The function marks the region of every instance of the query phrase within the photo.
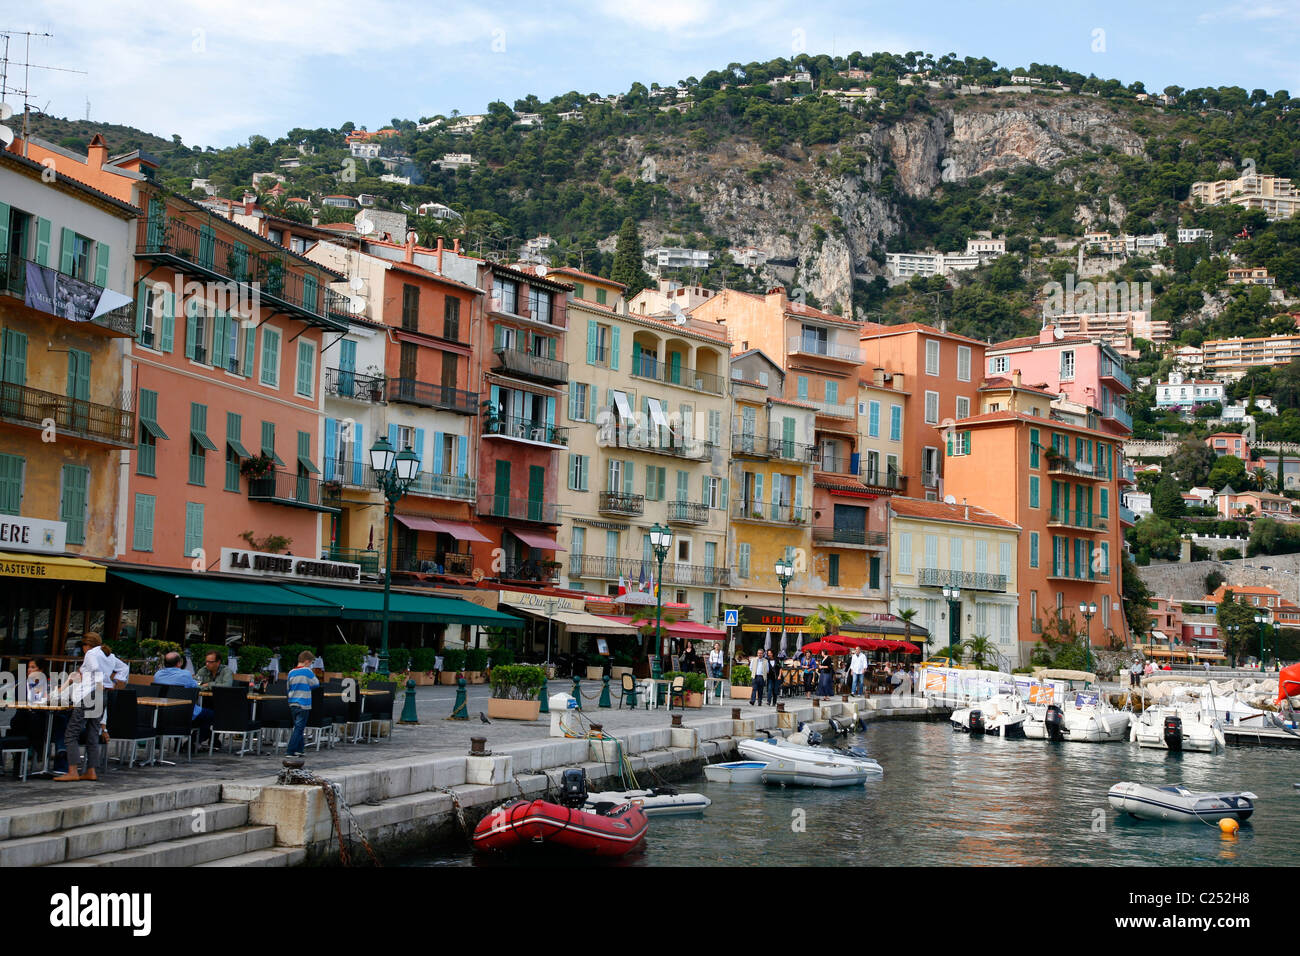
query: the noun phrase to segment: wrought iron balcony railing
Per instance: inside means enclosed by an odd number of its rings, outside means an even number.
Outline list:
[[[54,421],[56,437],[70,436],[118,447],[133,447],[137,442],[135,412],[122,405],[105,405],[12,383],[0,382],[0,419],[39,429],[43,429],[48,421]]]
[[[466,415],[477,415],[479,398],[478,393],[408,378],[390,377],[387,383],[387,401],[396,402],[431,408],[439,408]]]
[[[1049,473],[1100,481],[1109,480],[1110,476],[1105,467],[1088,461],[1077,461],[1061,456],[1053,457],[1049,455],[1047,461],[1047,469]]]
[[[322,557],[326,560],[360,564],[362,574],[371,575],[378,575],[380,563],[379,552],[375,550],[350,548],[328,547]]]
[[[788,461],[806,463],[816,463],[821,457],[820,449],[815,445],[790,441],[774,437],[769,440],[768,451],[773,458]]]
[[[485,437],[497,437],[510,438],[556,445],[568,445],[568,428],[549,424],[544,421],[488,414],[483,421],[483,433]]]
[[[325,392],[327,396],[344,398],[373,403],[383,403],[385,395],[385,378],[381,376],[373,376],[363,375],[350,370],[326,368]]]
[[[96,331],[116,336],[129,337],[135,334],[134,304],[127,304],[94,317],[94,311],[103,289],[86,281],[73,278],[38,263],[5,253],[0,253],[0,291],[23,299],[27,299],[27,280],[29,267],[40,275],[46,287],[43,291],[53,297],[53,301],[47,301],[48,295],[41,294],[42,306],[39,310]]]
[[[916,570],[916,581],[918,586],[927,587],[939,587],[950,586],[973,590],[1006,592],[1007,580],[1006,575],[984,572],[958,571],[923,567]]]
[[[393,570],[417,573],[468,576],[472,575],[473,567],[471,554],[423,549],[397,549],[394,554]]]
[[[881,472],[868,470],[860,475],[861,480],[867,485],[874,487],[897,491],[905,491],[907,477],[892,471]]]
[[[557,504],[529,498],[518,498],[488,493],[479,493],[477,508],[479,515],[514,519],[549,524],[557,524],[559,519],[559,509]]]
[[[852,419],[856,417],[857,411],[856,405],[825,402],[825,401],[808,400],[808,403],[816,407],[818,415],[842,419]]]
[[[790,524],[804,523],[808,520],[809,508],[786,503],[766,502],[741,498],[732,502],[732,518],[755,521],[767,521]]]
[[[276,470],[264,476],[248,479],[248,497],[250,501],[265,502],[337,514],[340,509],[325,503],[324,484],[320,479]]]
[[[725,379],[717,374],[673,365],[666,362],[660,362],[654,357],[642,353],[633,359],[631,375],[711,394],[724,395]]]
[[[888,536],[885,532],[854,529],[827,527],[813,527],[813,543],[820,545],[839,545],[859,547],[880,548],[888,547]]]
[[[1075,529],[1104,532],[1108,530],[1108,522],[1104,519],[1097,517],[1086,512],[1080,512],[1057,508],[1051,510],[1048,525],[1062,526]]]
[[[568,363],[512,348],[499,348],[494,351],[499,363],[498,368],[511,374],[551,384],[567,384],[569,378]]]
[[[606,491],[600,493],[599,504],[599,512],[626,515],[640,515],[644,513],[645,497],[641,495],[627,494]]]
[[[768,457],[771,453],[769,449],[769,442],[767,438],[756,434],[743,433],[733,433],[731,437],[731,449],[733,453],[759,457]]]
[[[667,511],[667,520],[672,523],[697,524],[707,524],[710,517],[710,509],[703,503],[684,501],[669,501]]]
[[[816,336],[800,335],[789,338],[789,352],[831,358],[858,364],[862,362],[861,348],[856,345],[842,345]]]
[[[1091,568],[1080,569],[1072,568],[1059,564],[1054,564],[1048,576],[1050,578],[1087,582],[1109,582],[1110,578],[1109,570],[1095,570]]]
[[[620,576],[629,582],[636,582],[644,578],[648,580],[659,572],[655,561],[584,554],[569,555],[569,575],[573,578],[586,578],[602,580],[617,580]],[[663,567],[663,583],[711,588],[729,586],[729,569],[676,563],[665,563]]]

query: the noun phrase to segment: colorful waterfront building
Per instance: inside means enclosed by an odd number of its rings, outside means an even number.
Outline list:
[[[1074,620],[1082,632],[1089,626],[1078,610],[1080,602],[1098,606],[1089,630],[1094,646],[1106,647],[1113,639],[1128,639],[1122,607],[1120,559],[1123,537],[1118,513],[1122,456],[1120,436],[1102,426],[1098,412],[1091,412],[1084,425],[1058,420],[1049,391],[1024,385],[1017,372],[1009,378],[989,379],[980,390],[980,413],[955,423],[945,447],[946,490],[958,502],[969,502],[1011,521],[1022,530],[1015,564],[1019,599],[1018,628],[1020,662],[1027,661],[1029,652],[1055,617]]]

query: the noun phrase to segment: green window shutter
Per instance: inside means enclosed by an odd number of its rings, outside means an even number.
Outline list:
[[[654,493],[655,467],[652,465],[645,465],[645,496],[647,500],[654,500]]]
[[[198,343],[197,338],[197,320],[198,302],[196,298],[191,298],[185,303],[186,323],[186,336],[185,355],[187,359],[194,360]]]
[[[235,273],[234,278],[238,281],[244,281],[247,277],[247,271],[248,249],[247,245],[241,242],[236,242],[234,245],[234,257]]]
[[[10,207],[8,203],[0,202],[0,250],[8,251],[9,247],[9,237]]]
[[[75,268],[75,232],[71,229],[64,227],[61,231],[61,245],[60,272],[69,276],[73,275]]]
[[[587,364],[596,364],[598,357],[598,328],[595,320],[589,320],[587,326]]]
[[[202,549],[203,543],[204,505],[200,503],[186,502],[184,545],[184,557],[191,558],[195,556],[195,552]]]
[[[707,506],[709,499],[709,476],[702,476],[701,481],[701,502]]]
[[[622,461],[623,494],[629,496],[633,494],[633,477],[634,463],[630,461]]]
[[[174,331],[176,298],[174,293],[170,291],[162,292],[162,307],[161,328],[157,347],[162,352],[171,353],[174,347]]]
[[[302,287],[303,291],[303,304],[306,309],[319,314],[321,310],[318,302],[318,292],[319,288],[317,279],[314,273],[306,273],[303,277]]]
[[[0,336],[0,381],[16,385],[26,385],[26,375],[27,335],[11,329],[4,329]]]
[[[738,547],[738,573],[741,578],[749,578],[750,566],[751,545],[748,543],[741,543]]]
[[[609,367],[613,370],[619,370],[620,330],[619,326],[613,326],[611,330],[611,344],[609,360]]]
[[[1029,481],[1029,506],[1035,508],[1039,507],[1039,478],[1036,476],[1030,476]]]
[[[255,341],[254,326],[250,325],[245,330],[244,349],[243,364],[241,370],[242,375],[247,378],[252,378],[254,363]]]
[[[85,544],[85,524],[89,474],[90,468],[65,464],[62,469],[62,485],[60,519],[67,523],[67,534],[66,539],[69,544]]]
[[[155,496],[137,493],[135,499],[133,538],[132,546],[134,550],[149,552],[153,550],[153,534],[155,503]]]
[[[678,469],[676,480],[676,500],[679,502],[686,502],[689,497],[688,485],[689,479],[689,473]]]
[[[1099,502],[1100,518],[1107,518],[1109,515],[1109,489],[1103,488],[1099,490],[1100,499]]]
[[[880,577],[881,563],[880,558],[876,556],[872,556],[869,560],[869,585],[871,589],[876,590],[880,589]]]
[[[297,366],[297,373],[295,389],[297,394],[308,396],[315,394],[312,385],[312,374],[314,366],[314,350],[309,342],[300,342],[298,347]]]
[[[0,514],[17,515],[21,514],[21,506],[25,458],[9,454],[0,454]]]
[[[211,362],[214,367],[224,369],[228,367],[227,356],[228,337],[227,324],[229,320],[228,314],[221,310],[217,310],[213,320],[213,341]]]
[[[68,354],[67,377],[67,396],[75,400],[88,401],[90,392],[91,362],[91,357],[89,353],[78,349],[69,349]]]
[[[806,376],[798,376],[797,381],[797,396],[799,400],[804,401],[808,400],[809,392],[808,380]]]
[[[831,553],[828,557],[828,569],[827,582],[828,586],[834,587],[839,585],[839,563],[840,555]]]
[[[263,328],[262,333],[262,349],[260,379],[261,383],[271,386],[278,386],[279,366],[279,349],[280,337],[278,331],[270,328]]]
[[[199,229],[199,244],[198,257],[199,265],[209,269],[213,268],[215,263],[215,239],[214,232],[210,224],[205,223]]]
[[[728,479],[724,478],[721,481],[721,485],[720,506],[721,510],[726,511],[727,507],[728,493]]]
[[[147,286],[144,280],[140,280],[137,284],[135,319],[135,337],[137,344],[142,344],[142,335],[144,327],[144,320],[148,303]]]
[[[106,243],[95,242],[96,272],[95,284],[103,288],[108,288],[108,273],[110,253],[110,248]]]
[[[1030,567],[1035,568],[1039,567],[1039,534],[1036,532],[1030,532]]]
[[[1039,467],[1039,456],[1040,452],[1039,445],[1039,433],[1038,429],[1030,429],[1030,467],[1036,468]]]
[[[495,467],[495,496],[498,500],[498,508],[504,508],[504,500],[510,498],[511,484],[510,480],[511,472],[511,462],[507,460],[497,460]]]
[[[36,263],[49,268],[51,256],[51,224],[49,220],[37,218],[35,257]]]

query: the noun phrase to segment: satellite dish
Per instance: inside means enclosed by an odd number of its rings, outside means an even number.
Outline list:
[[[375,229],[374,223],[367,218],[362,218],[356,224],[356,231],[363,236],[371,234]]]
[[[354,291],[361,291],[364,286],[364,280],[358,276],[354,276],[349,281],[350,288]]]
[[[545,277],[548,273],[548,268],[544,265],[536,265],[536,274],[540,277]]]
[[[366,305],[366,301],[364,297],[356,296],[350,299],[349,304],[349,311],[351,314],[358,315],[365,311]]]
[[[950,505],[954,505],[957,503],[954,495],[950,494],[945,495],[944,502]]]
[[[14,139],[14,133],[8,127],[0,126],[0,149],[6,148],[11,144]]]
[[[1053,333],[1055,338],[1059,340],[1063,338],[1065,334],[1063,329],[1059,326],[1056,326]]]
[[[7,103],[0,102],[0,121],[4,121],[10,119],[13,115],[13,108]]]
[[[681,326],[687,324],[687,316],[675,301],[670,304],[670,310],[674,317],[674,324]]]

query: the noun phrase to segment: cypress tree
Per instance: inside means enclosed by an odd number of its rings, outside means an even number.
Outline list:
[[[627,286],[625,297],[629,299],[650,286],[650,278],[642,269],[643,250],[634,219],[626,217],[619,231],[612,269],[611,278]]]

